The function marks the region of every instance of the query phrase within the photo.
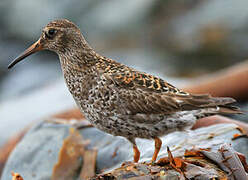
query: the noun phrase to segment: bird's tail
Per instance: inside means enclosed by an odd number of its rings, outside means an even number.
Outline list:
[[[210,107],[199,109],[197,110],[199,111],[195,112],[194,116],[198,119],[214,115],[219,114],[227,115],[228,114],[241,114],[245,113],[238,108],[239,107],[231,106],[217,106],[215,107]]]
[[[234,106],[231,105],[231,104],[236,102],[236,100],[232,98],[228,97],[213,97],[207,94],[192,94],[186,98],[184,96],[183,102],[185,103],[181,105],[183,108],[184,109],[192,110],[197,109],[204,111],[206,111],[206,114],[210,113],[213,114],[239,114],[243,113],[238,107]]]
[[[212,98],[211,98],[214,102],[218,108],[217,109],[218,114],[241,114],[244,112],[239,109],[241,108],[231,105],[231,104],[236,102],[236,100],[232,98],[228,97],[214,97]]]
[[[205,99],[204,96],[200,96],[195,98],[194,98],[200,105],[200,109],[197,110],[199,110],[196,114],[195,113],[196,117],[201,118],[217,114],[241,114],[245,112],[243,111],[241,111],[240,108],[235,106],[231,105],[232,103],[236,102],[236,100],[232,98],[226,97],[214,97],[208,96],[210,97],[205,96]],[[205,103],[200,103],[203,99],[203,101],[207,99],[207,102],[209,103],[203,104]]]

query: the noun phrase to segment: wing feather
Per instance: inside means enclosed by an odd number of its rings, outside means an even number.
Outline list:
[[[127,68],[120,72],[110,73],[103,73],[104,78],[107,79],[108,83],[115,85],[121,105],[119,106],[121,112],[125,111],[126,114],[171,114],[179,111],[192,110],[209,107],[224,106],[231,103],[235,102],[235,100],[231,98],[214,98],[207,94],[191,94],[183,91],[177,88],[160,78],[144,73],[136,71],[130,68]]]

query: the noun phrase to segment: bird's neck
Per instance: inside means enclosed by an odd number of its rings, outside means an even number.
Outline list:
[[[99,61],[99,57],[100,57],[93,49],[88,46],[85,48],[86,47],[80,48],[72,48],[69,50],[63,53],[58,53],[59,55],[60,60],[63,73],[65,81],[70,92],[73,96],[76,101],[76,102],[81,100],[83,99],[87,99],[88,95],[89,92],[93,85],[92,84],[96,78],[97,77],[97,73],[95,69],[95,64]]]
[[[80,44],[80,46],[67,48],[62,52],[59,52],[58,54],[60,59],[61,65],[63,70],[67,69],[74,70],[72,69],[79,70],[83,70],[83,69],[92,67],[99,59],[100,55],[95,52],[88,44],[86,41]]]

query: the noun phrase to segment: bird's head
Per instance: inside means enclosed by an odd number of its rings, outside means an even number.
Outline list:
[[[65,19],[60,19],[62,20],[56,20],[49,23],[43,28],[41,35],[37,42],[36,42],[27,49],[15,59],[13,61],[8,67],[9,69],[13,67],[16,64],[21,61],[28,56],[36,52],[43,50],[48,50],[56,52],[57,54],[61,54],[66,53],[66,52],[79,47],[83,45],[79,43],[86,43],[82,36],[80,31],[78,27],[73,23]]]

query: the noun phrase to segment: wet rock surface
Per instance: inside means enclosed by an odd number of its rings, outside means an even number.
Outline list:
[[[49,179],[52,175],[52,171],[54,166],[58,160],[59,151],[65,138],[69,135],[69,130],[70,126],[46,123],[47,122],[41,122],[30,130],[23,139],[17,146],[10,156],[3,172],[2,179],[11,179],[11,171],[20,173],[24,179]],[[158,159],[167,156],[166,146],[169,146],[173,156],[183,156],[185,149],[200,148],[211,148],[211,150],[217,150],[224,143],[231,143],[234,149],[248,157],[247,145],[248,141],[246,138],[239,138],[235,140],[232,140],[234,134],[240,133],[235,124],[220,124],[205,128],[201,128],[194,131],[184,132],[178,132],[172,133],[166,136],[162,137],[163,144]],[[132,156],[133,154],[131,145],[128,141],[121,137],[115,137],[100,131],[94,128],[84,128],[79,131],[85,142],[88,141],[87,149],[95,148],[97,150],[96,169],[97,174],[118,168],[123,162],[132,161]],[[149,162],[153,153],[154,148],[153,142],[149,140],[137,139],[137,144],[141,152],[141,162],[145,161]],[[80,176],[76,172],[72,176]]]

